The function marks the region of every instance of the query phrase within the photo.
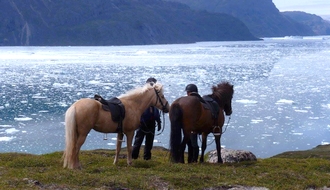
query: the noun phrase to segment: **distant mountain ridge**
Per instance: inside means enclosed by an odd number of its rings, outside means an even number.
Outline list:
[[[330,35],[330,21],[326,20],[325,20],[321,17],[314,14],[309,14],[304,12],[298,11],[289,11],[285,12],[282,12],[282,14],[288,17],[289,17],[297,22],[305,25],[310,27],[316,35]]]
[[[243,21],[247,26],[253,35],[260,37],[269,37],[292,36],[302,36],[317,35],[319,34],[314,32],[315,26],[308,25],[302,22],[298,22],[294,19],[286,14],[282,14],[276,7],[272,1],[273,0],[206,0],[168,0],[183,3],[189,5],[192,9],[197,10],[205,10],[210,12],[219,13],[224,13],[229,14]]]
[[[69,45],[76,46],[82,46],[89,45],[93,46],[106,45],[133,45],[156,44],[189,43],[200,41],[224,41],[259,40],[253,36],[243,22],[227,14],[211,13],[204,11],[193,11],[187,5],[159,0],[58,0],[2,0],[0,10],[0,45],[13,46],[29,45],[32,46],[65,46]]]
[[[191,43],[202,41],[232,41],[255,40],[262,37],[300,36],[323,35],[330,35],[329,22],[316,15],[309,14],[302,12],[280,12],[271,0],[140,0],[23,0],[2,0],[0,10],[0,46],[19,46],[23,45],[36,46],[53,46],[57,45],[68,46],[76,46],[129,45],[162,44]]]

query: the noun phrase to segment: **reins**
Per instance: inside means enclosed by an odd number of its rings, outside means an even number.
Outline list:
[[[161,126],[162,130],[157,134],[156,134],[151,131],[143,130],[143,128],[140,128],[141,131],[145,133],[151,133],[156,136],[157,136],[163,133],[165,126],[165,118],[164,114],[165,116],[164,112],[162,112],[163,118],[163,124],[162,125],[164,126]],[[144,121],[143,124],[146,128],[147,126]]]
[[[162,129],[161,132],[157,134],[156,134],[151,131],[147,131],[142,129],[141,127],[140,130],[145,133],[154,133],[152,134],[156,136],[157,136],[163,133],[165,126],[165,112],[164,114],[163,110],[166,109],[166,104],[167,106],[168,102],[166,102],[165,106],[163,102],[162,102],[160,97],[159,96],[159,92],[155,89],[154,89],[157,96],[157,99],[155,105],[158,103],[158,100],[162,106],[162,112],[161,110],[163,117],[163,128],[161,125]],[[143,124],[146,128],[147,126],[144,121]]]

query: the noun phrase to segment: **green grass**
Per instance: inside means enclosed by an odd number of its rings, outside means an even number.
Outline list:
[[[214,187],[230,187],[236,185],[266,187],[270,189],[300,189],[330,187],[330,155],[329,147],[322,146],[315,150],[284,153],[271,158],[263,159],[259,159],[254,162],[245,162],[230,164],[212,164],[208,163],[200,164],[174,164],[169,162],[169,154],[167,150],[156,146],[152,151],[153,155],[152,160],[146,161],[142,159],[133,160],[133,166],[127,166],[125,158],[120,159],[118,165],[113,165],[114,154],[114,150],[105,150],[81,151],[80,158],[82,165],[82,170],[75,170],[63,169],[61,160],[62,152],[55,152],[50,154],[38,155],[11,153],[4,153],[0,154],[0,185],[1,189],[161,189],[165,187],[169,189],[200,189]],[[125,149],[121,154],[125,155]]]

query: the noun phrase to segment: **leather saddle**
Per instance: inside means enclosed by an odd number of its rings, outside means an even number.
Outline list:
[[[198,98],[202,104],[204,108],[210,110],[212,115],[212,118],[216,121],[217,118],[218,120],[218,116],[219,114],[220,108],[218,104],[210,95],[206,95],[202,97],[197,93],[191,93],[190,96],[194,96]]]
[[[95,94],[94,97],[94,99],[98,101],[102,104],[102,108],[103,110],[111,112],[111,116],[113,121],[119,123],[116,131],[118,132],[122,132],[122,122],[125,117],[125,108],[121,101],[118,98],[114,97],[108,100],[105,100],[104,98],[97,94]]]
[[[212,118],[216,121],[217,118],[218,120],[219,111],[220,113],[220,108],[218,104],[211,96],[207,95],[206,95],[202,97],[204,101],[205,102],[202,102],[203,105],[205,109],[209,109],[210,110],[212,114]]]

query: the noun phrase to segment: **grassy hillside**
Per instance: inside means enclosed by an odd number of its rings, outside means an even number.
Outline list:
[[[158,147],[153,150],[153,155],[152,160],[146,161],[139,159],[135,160],[132,166],[126,166],[125,152],[121,152],[123,157],[116,166],[112,164],[114,154],[114,150],[104,150],[82,151],[80,159],[83,165],[83,170],[70,170],[62,168],[61,158],[62,153],[58,152],[42,155],[36,155],[12,153],[4,153],[0,154],[0,187],[6,189],[212,189],[229,189],[233,187],[265,187],[273,190],[280,189],[314,189],[326,187],[330,187],[329,175],[330,173],[329,146],[324,146],[308,151],[292,152],[265,159],[259,159],[255,162],[246,162],[231,164],[212,164],[208,163],[200,164],[176,164],[170,163],[168,158],[169,154],[168,150]]]

